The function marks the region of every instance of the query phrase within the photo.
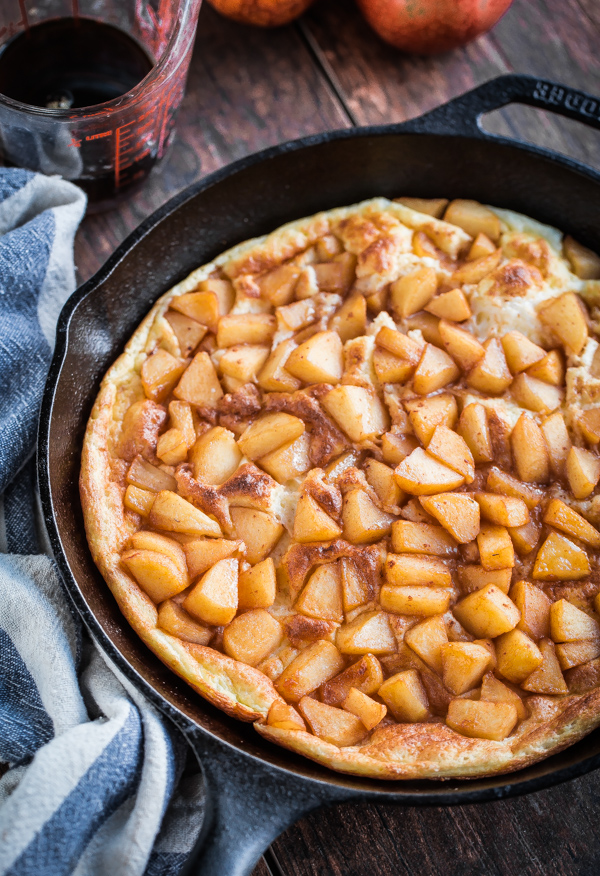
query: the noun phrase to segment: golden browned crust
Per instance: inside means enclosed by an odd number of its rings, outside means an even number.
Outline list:
[[[411,231],[423,231],[442,250],[443,259],[452,266],[469,243],[468,235],[453,226],[382,198],[320,215],[292,223],[267,237],[242,244],[199,269],[163,296],[150,311],[104,379],[87,428],[83,450],[80,486],[87,535],[92,555],[126,619],[150,649],[197,692],[232,716],[254,723],[260,735],[336,770],[386,779],[399,779],[482,776],[515,771],[570,745],[600,724],[600,697],[598,660],[571,670],[570,695],[529,697],[530,714],[504,742],[466,738],[436,719],[424,724],[389,724],[373,731],[361,745],[339,748],[305,731],[276,729],[265,722],[272,702],[282,701],[267,675],[210,647],[188,643],[158,628],[156,606],[120,564],[120,555],[128,539],[139,527],[139,517],[124,509],[125,473],[116,456],[120,425],[128,406],[144,397],[139,374],[142,361],[157,344],[179,356],[178,342],[164,314],[170,302],[219,270],[233,281],[237,294],[247,300],[249,312],[260,293],[251,275],[270,270],[299,254],[335,227],[347,250],[358,254],[357,285],[366,296],[393,277],[399,256],[409,259]],[[279,499],[279,484],[250,462],[242,466],[222,490],[199,484],[183,467],[176,473],[179,492],[218,520],[226,534],[232,532],[229,503],[270,510]],[[352,559],[374,596],[380,581],[383,555],[379,545],[359,549],[340,538],[327,544],[293,545],[281,559],[291,596],[298,594],[311,567],[345,557]],[[290,412],[310,423],[317,438],[311,442],[310,456],[313,466],[324,466],[351,444],[318,404],[319,386],[293,393],[268,393],[262,410]],[[556,270],[548,243],[515,236],[510,253],[515,257],[492,274],[489,296],[520,297],[539,287],[542,279]],[[220,422],[237,433],[261,411],[260,394],[245,386],[219,401]],[[286,624],[291,645],[302,645],[331,633],[331,623],[296,618]],[[310,489],[335,520],[340,518],[340,495],[316,475]],[[500,458],[508,455],[504,424],[491,418],[492,440]],[[160,411],[148,404],[147,437],[150,444],[162,423]],[[125,460],[145,451],[143,446],[120,447],[120,456]]]

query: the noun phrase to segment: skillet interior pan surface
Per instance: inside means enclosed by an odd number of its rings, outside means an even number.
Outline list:
[[[243,876],[250,873],[260,854],[281,831],[312,808],[333,802],[359,799],[415,805],[461,804],[492,800],[534,791],[573,778],[600,766],[600,729],[561,753],[512,775],[470,780],[387,782],[337,774],[262,739],[252,727],[230,718],[207,703],[148,650],[125,621],[88,551],[78,493],[80,453],[86,423],[103,375],[157,297],[197,267],[238,242],[270,231],[287,221],[376,195],[469,198],[515,210],[556,226],[595,250],[600,250],[600,174],[554,153],[484,133],[479,124],[481,114],[515,102],[542,107],[600,128],[600,100],[553,83],[515,75],[496,79],[419,118],[399,125],[334,132],[284,144],[230,166],[193,185],[150,217],[123,243],[104,267],[69,299],[62,313],[39,426],[38,467],[44,514],[56,560],[70,596],[98,644],[128,678],[184,732],[197,753],[204,772],[208,802],[200,841],[186,871],[211,876]]]

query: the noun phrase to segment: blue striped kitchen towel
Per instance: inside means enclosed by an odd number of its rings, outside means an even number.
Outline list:
[[[34,459],[37,417],[52,350],[56,320],[62,304],[75,287],[72,240],[85,208],[85,195],[71,183],[17,169],[0,169],[0,762],[9,766],[0,780],[0,876],[143,876],[173,876],[179,872],[197,834],[202,818],[202,788],[198,769],[186,768],[187,749],[179,732],[165,723],[151,705],[106,663],[71,612],[50,555],[39,512]]]

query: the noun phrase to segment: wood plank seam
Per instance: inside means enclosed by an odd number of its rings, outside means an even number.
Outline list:
[[[358,127],[359,123],[351,109],[338,78],[319,45],[303,18],[296,22],[295,26],[315,64],[338,100],[348,120],[353,127]]]

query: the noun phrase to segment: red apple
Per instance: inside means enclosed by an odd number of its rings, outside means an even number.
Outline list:
[[[512,0],[357,0],[358,5],[369,24],[385,41],[404,51],[420,54],[432,54],[444,52],[465,44],[491,28],[510,6]]]
[[[287,24],[299,16],[311,5],[314,0],[207,0],[218,12],[231,19],[246,24],[267,27],[274,27]]]

